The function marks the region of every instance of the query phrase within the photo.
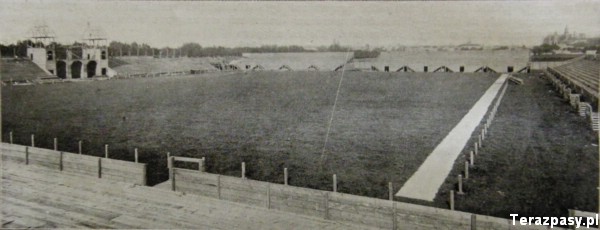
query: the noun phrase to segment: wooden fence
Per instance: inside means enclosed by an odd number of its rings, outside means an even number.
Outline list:
[[[146,181],[147,164],[98,157],[78,154],[20,145],[4,143],[0,143],[0,149],[3,161],[9,161],[28,165],[30,164],[59,170],[67,173],[71,173],[81,175],[91,176],[141,185],[146,185]]]
[[[334,192],[297,187],[229,176],[207,173],[200,170],[194,170],[170,167],[170,180],[172,190],[242,203],[260,206],[267,208],[338,221],[348,222],[361,225],[377,227],[387,229],[546,229],[541,227],[512,225],[512,220],[474,214],[432,207]]]

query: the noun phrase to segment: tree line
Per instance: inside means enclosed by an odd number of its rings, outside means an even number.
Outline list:
[[[177,47],[163,47],[161,48],[153,47],[147,44],[134,42],[128,43],[116,41],[111,41],[108,46],[108,50],[109,56],[142,56],[165,57],[205,57],[228,56],[240,56],[244,53],[272,53],[295,52],[354,52],[356,58],[361,58],[374,57],[378,56],[381,50],[376,49],[372,50],[355,50],[347,46],[340,45],[336,42],[328,46],[321,46],[314,49],[309,49],[296,45],[283,46],[273,45],[265,45],[257,47],[235,47],[213,46],[202,46],[197,43],[190,42]],[[27,54],[27,47],[34,43],[30,40],[22,40],[10,45],[0,44],[0,52],[3,57],[25,57]],[[60,59],[66,58],[66,50],[69,46],[58,43],[52,43],[56,51],[56,57]],[[81,49],[72,49],[73,53],[77,55]],[[80,43],[76,43],[70,46],[83,46],[84,44]]]

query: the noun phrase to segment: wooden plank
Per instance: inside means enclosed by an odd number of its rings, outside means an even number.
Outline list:
[[[140,178],[143,173],[144,169],[143,167],[141,168],[133,169],[121,170],[124,168],[120,168],[109,165],[106,165],[104,161],[103,160],[102,165],[103,174],[120,176],[128,178]]]
[[[322,218],[324,215],[324,211],[320,210],[302,208],[302,207],[291,206],[271,200],[271,209],[294,213],[302,215],[306,215],[311,216]]]
[[[347,204],[351,205],[371,207],[378,208],[391,208],[391,204],[388,200],[372,198],[348,194],[340,193],[331,193],[330,196],[330,202],[334,202],[342,204]]]
[[[25,153],[7,152],[2,154],[2,160],[5,161],[9,161],[21,164],[25,164]]]
[[[142,185],[143,181],[141,177],[139,178],[135,178],[120,176],[119,175],[105,174],[103,172],[102,176],[102,180],[103,179],[122,182],[134,184]]]
[[[372,226],[385,229],[392,229],[393,225],[392,214],[378,218],[372,216],[368,216],[362,215],[365,213],[355,213],[347,211],[343,211],[335,209],[329,209],[329,215],[331,220],[341,221],[345,221],[349,222],[363,225]]]
[[[226,200],[232,201],[240,203],[249,204],[260,206],[263,206],[266,200],[266,198],[263,194],[263,196],[257,195],[259,194],[241,192],[237,191],[234,191],[226,189],[222,189],[221,192],[221,199]]]
[[[179,191],[187,193],[200,195],[209,197],[218,198],[218,194],[217,187],[203,186],[197,186],[179,181],[178,180],[176,191]]]
[[[191,162],[196,163],[200,163],[201,159],[202,158],[198,158],[182,157],[176,157],[178,156],[174,157],[174,161]]]
[[[196,170],[192,170],[175,168],[174,172],[178,180],[185,181],[192,183],[210,184],[216,186],[217,184],[217,177],[219,177],[215,174],[201,173],[200,172]]]
[[[97,161],[98,157],[93,156],[76,154],[70,153],[65,152],[63,156],[63,162],[79,162],[86,163],[97,164]]]
[[[111,165],[115,165],[115,167],[121,166],[125,167],[140,168],[142,167],[143,163],[135,163],[135,162],[119,160],[107,158],[103,158],[103,164]]]
[[[14,144],[2,143],[0,145],[0,150],[2,150],[2,152],[7,151],[11,151],[24,152],[26,146]]]

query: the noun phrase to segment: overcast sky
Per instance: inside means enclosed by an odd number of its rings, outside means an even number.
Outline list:
[[[33,26],[43,22],[53,30],[59,42],[68,43],[82,39],[87,23],[103,29],[109,40],[146,43],[155,46],[178,46],[186,42],[197,42],[204,46],[220,45],[227,46],[257,46],[266,44],[315,46],[331,44],[335,40],[343,45],[362,46],[368,43],[372,46],[423,45],[456,45],[470,41],[488,45],[538,45],[545,35],[556,31],[561,33],[568,24],[570,31],[585,33],[589,36],[600,36],[600,0],[574,1],[460,1],[443,2],[439,1],[413,2],[222,2],[123,1],[0,0],[0,43],[10,43],[32,36],[29,32]]]

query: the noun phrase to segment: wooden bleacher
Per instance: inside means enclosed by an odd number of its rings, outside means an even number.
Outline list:
[[[563,81],[567,83],[575,88],[583,94],[593,100],[598,101],[598,93],[600,78],[600,62],[596,60],[587,60],[583,58],[578,59],[556,67],[552,67],[547,70],[558,77]]]
[[[365,229],[369,226],[360,226],[285,212],[220,200],[207,197],[192,195],[122,182],[109,180],[62,171],[37,165],[31,165],[3,159],[2,163],[1,202],[1,228],[110,228],[213,229]]]

